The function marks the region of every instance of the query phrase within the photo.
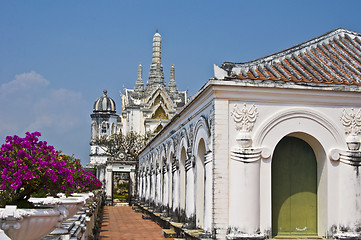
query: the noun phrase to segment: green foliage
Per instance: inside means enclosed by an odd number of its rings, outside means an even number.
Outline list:
[[[150,134],[142,135],[136,132],[132,131],[125,135],[120,132],[120,133],[113,134],[109,136],[104,136],[94,142],[101,147],[108,155],[116,159],[123,159],[129,161],[137,161],[139,153],[149,140],[150,138]]]
[[[16,205],[18,209],[19,208],[34,208],[34,204],[33,203],[28,201],[29,200],[21,199],[23,200],[12,201],[14,202],[9,202],[8,205]]]
[[[128,196],[128,194],[113,194],[113,199],[120,199],[127,200]]]

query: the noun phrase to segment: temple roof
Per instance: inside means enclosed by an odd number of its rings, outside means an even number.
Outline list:
[[[318,83],[327,84],[361,85],[361,34],[343,29],[335,29],[335,30],[290,48],[268,56],[252,61],[244,63],[238,63],[226,62],[222,64],[221,68],[226,71],[225,79],[237,79],[268,80],[294,82],[318,84]]]
[[[106,88],[103,92],[103,96],[97,99],[94,104],[93,109],[93,113],[115,113],[116,111],[116,107],[115,103],[113,99],[107,96],[107,92]]]

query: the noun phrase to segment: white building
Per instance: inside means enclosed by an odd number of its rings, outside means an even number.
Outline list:
[[[134,89],[124,89],[124,94],[121,94],[122,104],[122,110],[121,114],[116,114],[116,105],[114,100],[107,96],[107,90],[104,90],[103,96],[98,98],[95,102],[91,116],[92,121],[91,126],[90,158],[89,168],[97,167],[97,176],[102,182],[108,197],[110,198],[112,194],[112,180],[113,172],[130,172],[133,179],[135,167],[133,160],[127,158],[126,154],[121,154],[119,159],[114,159],[110,162],[109,157],[101,147],[97,145],[95,141],[99,138],[121,132],[126,134],[132,131],[142,134],[150,133],[154,135],[162,129],[166,125],[179,109],[183,107],[187,101],[187,95],[186,91],[178,91],[175,79],[175,69],[172,64],[170,74],[170,79],[167,87],[164,78],[163,67],[161,63],[161,36],[157,31],[153,38],[153,49],[152,62],[150,69],[149,78],[146,85],[144,85],[142,74],[142,67],[139,63],[138,70],[138,76]]]
[[[153,38],[153,49],[152,62],[150,69],[149,77],[146,85],[144,86],[142,74],[142,65],[139,63],[138,70],[138,78],[134,89],[124,89],[124,94],[121,94],[122,102],[121,127],[124,134],[133,131],[143,134],[147,132],[154,133],[154,134],[160,131],[169,121],[185,104],[187,100],[187,96],[186,91],[178,91],[175,79],[175,69],[173,65],[171,67],[170,76],[170,80],[167,88],[164,78],[163,67],[161,63],[161,35],[157,32]]]
[[[163,213],[164,220],[181,223],[171,225],[178,226],[187,235],[187,229],[201,229],[198,238],[231,239],[263,239],[278,236],[310,236],[322,238],[361,239],[361,180],[360,171],[361,153],[360,149],[361,113],[361,34],[342,29],[337,29],[321,36],[275,54],[246,63],[225,63],[221,66],[214,66],[215,74],[196,95],[159,133],[140,154],[138,181],[138,196],[140,205],[155,212]]]

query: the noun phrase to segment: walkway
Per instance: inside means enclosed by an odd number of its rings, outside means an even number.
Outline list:
[[[150,220],[146,220],[142,219],[142,213],[138,213],[133,210],[130,206],[105,206],[104,209],[103,219],[100,231],[99,240],[145,240],[143,239],[151,240],[162,240],[167,239],[162,236],[162,231],[161,227],[154,222]]]

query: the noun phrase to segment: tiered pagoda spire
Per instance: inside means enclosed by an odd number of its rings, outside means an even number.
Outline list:
[[[150,71],[149,78],[147,85],[149,87],[154,88],[160,85],[164,87],[166,86],[164,79],[163,67],[161,63],[161,36],[158,32],[158,30],[157,30],[153,38],[153,46],[152,63],[150,67]]]
[[[142,77],[142,67],[141,63],[139,63],[138,70],[138,77],[136,82],[135,91],[139,91],[138,92],[144,91],[144,83]]]
[[[175,70],[174,65],[173,63],[171,68],[170,75],[170,81],[168,85],[169,89],[169,91],[173,93],[176,92],[177,92],[177,90],[175,78]]]

